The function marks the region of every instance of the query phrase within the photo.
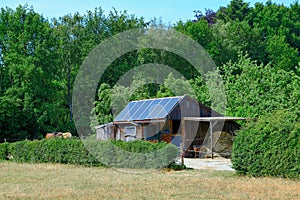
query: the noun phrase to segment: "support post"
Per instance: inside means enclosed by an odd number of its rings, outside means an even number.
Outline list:
[[[210,136],[211,138],[210,137],[211,141],[211,157],[213,160],[213,124],[211,119],[210,121],[210,126],[209,124],[210,128]]]
[[[186,133],[185,127],[185,123],[184,119],[181,120],[182,130],[182,141],[180,147],[180,153],[181,159],[181,163],[184,164],[185,144],[185,138],[186,134],[185,131]]]

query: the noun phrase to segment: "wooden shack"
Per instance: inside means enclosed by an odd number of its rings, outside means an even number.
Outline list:
[[[113,123],[111,122],[106,124],[100,125],[95,127],[96,131],[96,139],[99,140],[108,140],[112,138],[115,139],[115,127]]]
[[[186,95],[184,96],[150,99],[135,101],[130,102],[116,117],[113,123],[115,128],[114,133],[109,135],[114,135],[113,139],[120,139],[125,141],[140,140],[145,140],[153,142],[165,141],[166,142],[171,143],[181,148],[186,156],[196,145],[203,145],[203,142],[206,141],[209,134],[211,124],[209,120],[183,120],[187,118],[200,118],[223,117],[221,114],[200,103],[195,99]],[[232,120],[227,120],[222,123],[214,123],[215,130],[227,132],[233,135],[235,131],[241,127]]]

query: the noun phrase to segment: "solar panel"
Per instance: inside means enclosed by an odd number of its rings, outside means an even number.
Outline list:
[[[175,105],[179,102],[179,98],[177,97],[171,97],[167,98],[151,99],[147,100],[135,101],[130,102],[119,114],[115,119],[114,121],[132,121],[136,120],[157,119],[161,119],[166,117],[171,111]]]
[[[122,119],[126,119],[129,118],[130,114],[129,116],[129,107],[128,109],[129,105],[129,103],[118,115],[115,119],[115,121],[122,121]]]
[[[159,101],[153,100],[149,100],[149,104],[148,102],[147,107],[146,106],[144,110],[143,108],[143,111],[140,116],[141,121],[142,120],[149,119],[149,108],[150,110],[152,106],[158,102]]]
[[[141,117],[142,115],[149,105],[150,103],[151,105],[151,100],[147,100],[143,101],[144,103],[138,108],[137,109],[133,116],[130,116],[133,118],[130,120],[134,120],[141,119]]]
[[[166,116],[172,109],[176,104],[178,101],[178,99],[171,99],[173,98],[169,99],[169,100],[161,110],[161,112],[157,115],[160,116]]]
[[[151,118],[163,118],[168,114],[170,110],[166,111],[166,106],[170,100],[169,98],[167,99],[162,99],[161,102],[152,107],[150,115]]]

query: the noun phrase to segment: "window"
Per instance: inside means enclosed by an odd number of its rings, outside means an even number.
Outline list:
[[[126,126],[125,128],[124,126],[125,132],[125,140],[126,142],[131,141],[137,140],[136,139],[136,127],[134,126]]]
[[[126,126],[124,127],[125,131],[125,136],[136,136],[136,127],[134,126]]]

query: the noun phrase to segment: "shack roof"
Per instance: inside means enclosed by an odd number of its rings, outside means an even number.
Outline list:
[[[118,114],[114,121],[114,123],[128,122],[133,123],[135,122],[140,123],[159,121],[164,121],[168,119],[175,120],[180,120],[186,117],[201,117],[222,116],[221,114],[204,105],[200,103],[195,99],[186,95],[182,96],[179,96],[162,98],[148,99],[129,102],[126,107]]]
[[[131,121],[149,120],[158,119],[165,119],[172,111],[177,105],[179,105],[184,96],[179,96],[175,97],[159,98],[153,99],[149,99],[129,102],[126,107],[118,114],[114,121],[114,122]]]

